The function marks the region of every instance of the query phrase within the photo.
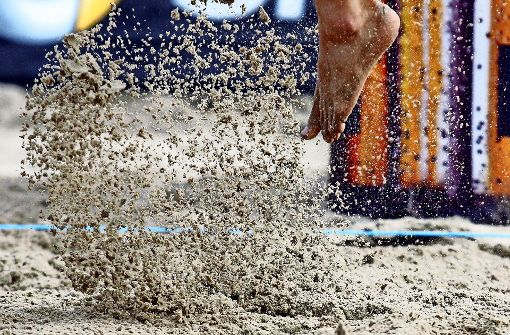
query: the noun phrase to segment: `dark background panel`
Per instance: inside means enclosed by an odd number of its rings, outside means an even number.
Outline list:
[[[510,136],[510,45],[498,45],[499,52],[498,63],[499,76],[498,81],[498,121],[497,123],[498,137],[506,137]]]
[[[21,44],[0,37],[0,82],[7,82],[19,84],[24,86],[32,84],[40,68],[45,62],[44,55],[53,48],[53,44],[41,45]],[[173,30],[170,21],[170,11],[176,7],[174,0],[163,1],[159,0],[123,0],[119,5],[123,10],[122,21],[118,26],[119,34],[123,29],[132,27],[138,22],[152,31],[154,37],[166,31]],[[299,20],[293,19],[277,19],[276,14],[276,8],[279,0],[267,0],[264,7],[273,19],[272,25],[282,37],[291,32],[300,38],[305,49],[312,57],[308,66],[308,71],[314,71],[317,51],[317,40],[305,34],[305,27],[313,27],[317,23],[313,0],[306,0],[304,15]],[[254,32],[249,29],[243,29],[238,33],[237,40],[249,39]],[[312,92],[314,82],[310,81],[304,85],[303,89]],[[134,37],[134,46],[141,41]],[[245,17],[237,21],[241,22],[249,18]],[[158,41],[154,39],[154,45],[158,45]],[[125,19],[126,14],[129,18]],[[288,0],[284,1],[289,4]]]

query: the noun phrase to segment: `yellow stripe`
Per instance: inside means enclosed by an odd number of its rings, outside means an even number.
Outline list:
[[[76,30],[79,31],[87,29],[94,25],[100,21],[108,14],[111,9],[112,4],[118,4],[121,0],[80,0],[80,7],[77,20],[75,27]]]
[[[429,9],[429,70],[428,87],[429,91],[428,108],[428,132],[427,130],[429,159],[427,163],[428,167],[428,172],[427,183],[434,185],[438,185],[437,164],[439,131],[438,120],[441,92],[443,84],[443,70],[441,60],[441,39],[442,27],[441,27],[443,11],[442,4],[442,0],[430,0]]]
[[[401,119],[402,135],[402,147],[401,164],[402,174],[401,181],[406,186],[416,185],[420,183],[420,175],[418,158],[420,153],[420,138],[421,134],[420,127],[421,104],[423,83],[423,68],[422,51],[423,47],[422,36],[423,8],[421,0],[407,0],[402,2],[402,8],[401,19],[403,23],[404,30],[401,38],[401,74],[402,78],[401,91],[402,95],[401,99],[402,111]]]
[[[506,137],[502,138],[498,141],[497,135],[498,105],[498,52],[497,45],[510,45],[510,0],[493,0],[492,6],[491,60],[489,91],[490,91],[489,110],[489,187],[492,194],[497,195],[510,195],[510,154],[510,138]]]

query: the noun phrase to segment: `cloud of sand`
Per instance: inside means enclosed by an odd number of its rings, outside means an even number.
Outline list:
[[[194,17],[177,11],[170,13],[176,30],[153,38],[149,33],[144,39],[145,48],[131,48],[130,32],[116,36],[111,32],[116,25],[118,10],[111,15],[109,26],[65,37],[64,44],[51,52],[26,104],[32,115],[24,126],[24,143],[27,153],[24,173],[32,184],[45,190],[49,200],[45,218],[64,231],[62,253],[74,288],[95,297],[98,307],[120,315],[131,314],[144,319],[159,313],[171,314],[179,322],[191,315],[223,311],[233,308],[276,315],[325,315],[337,313],[337,306],[331,294],[336,288],[328,247],[316,230],[321,224],[320,195],[304,178],[300,159],[302,152],[292,97],[299,94],[298,82],[310,79],[303,67],[309,56],[292,36],[285,42],[267,22],[254,18],[240,25],[227,22],[213,24],[203,16]],[[233,37],[241,28],[255,31],[255,39],[238,41]],[[147,226],[165,227],[174,231],[157,235],[146,230]]]

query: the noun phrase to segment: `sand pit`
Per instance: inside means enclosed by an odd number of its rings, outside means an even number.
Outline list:
[[[333,334],[337,324],[341,323],[348,334],[507,334],[510,329],[510,291],[508,241],[506,245],[506,253],[498,252],[492,247],[503,241],[475,241],[463,239],[442,239],[421,245],[375,247],[373,241],[358,241],[342,238],[331,239],[335,252],[330,257],[336,257],[340,266],[333,270],[339,274],[335,296],[341,308],[337,316],[314,317],[310,316],[278,316],[249,312],[235,307],[227,314],[220,313],[196,315],[177,324],[172,320],[161,319],[153,324],[131,319],[116,319],[96,312],[90,299],[72,289],[70,283],[63,274],[63,264],[51,247],[53,240],[49,233],[23,232],[19,233],[1,233],[0,240],[1,277],[0,282],[0,326],[4,334],[54,334],[65,333],[88,334],[143,334]],[[466,230],[481,229],[491,231],[490,227],[472,225],[461,219],[436,220],[425,222],[413,218],[383,223],[389,228],[401,226],[428,229],[432,226],[448,226]],[[353,227],[375,227],[375,222],[359,220]],[[509,232],[508,228],[495,230]]]
[[[508,241],[479,241],[471,239],[414,239],[326,237],[321,228],[392,228],[478,231],[482,229],[509,233],[507,228],[474,226],[460,219],[425,221],[409,219],[381,223],[333,216],[324,209],[323,201],[333,189],[324,182],[324,171],[317,173],[302,163],[306,151],[299,137],[298,111],[305,105],[297,84],[313,77],[294,64],[303,64],[310,58],[292,35],[284,39],[268,26],[267,14],[262,10],[243,27],[226,22],[216,26],[204,17],[173,11],[170,16],[180,34],[161,35],[158,49],[147,31],[145,48],[131,50],[128,46],[131,33],[141,34],[135,27],[123,35],[112,35],[119,12],[113,12],[108,26],[68,37],[50,55],[27,101],[22,128],[23,144],[27,156],[21,167],[32,191],[17,179],[3,179],[5,198],[0,219],[4,222],[42,222],[56,226],[54,234],[39,232],[2,232],[0,236],[0,271],[0,326],[5,334],[53,333],[258,334],[388,334],[505,334],[509,329]],[[254,29],[257,39],[242,42],[227,38],[230,30]],[[145,229],[148,225],[181,230],[177,233],[156,234]]]

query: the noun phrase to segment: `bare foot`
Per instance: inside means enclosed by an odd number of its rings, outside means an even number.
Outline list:
[[[319,18],[319,46],[318,77],[313,108],[306,127],[301,134],[304,139],[312,139],[322,130],[323,137],[326,142],[330,143],[339,138],[341,134],[345,129],[345,122],[355,106],[368,75],[384,52],[388,49],[397,37],[400,24],[400,20],[397,14],[391,8],[377,0],[316,0],[316,4]]]

